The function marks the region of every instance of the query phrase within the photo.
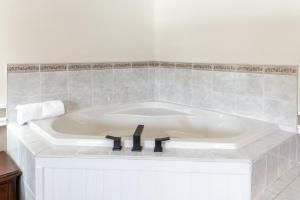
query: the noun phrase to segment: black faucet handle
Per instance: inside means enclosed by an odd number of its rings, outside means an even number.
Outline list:
[[[121,151],[122,147],[121,142],[121,137],[116,137],[108,135],[104,138],[113,140],[114,144],[113,149],[113,151]]]
[[[144,129],[144,125],[138,125],[134,133],[133,138],[133,144],[132,151],[136,151],[138,152],[142,151],[143,146],[142,148],[141,143],[141,136]]]
[[[155,145],[154,152],[163,152],[162,143],[162,142],[170,140],[170,137],[166,137],[162,138],[156,138],[155,141]]]

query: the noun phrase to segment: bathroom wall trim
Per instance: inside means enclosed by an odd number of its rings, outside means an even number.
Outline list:
[[[7,64],[8,73],[22,73],[45,72],[70,71],[92,70],[115,69],[144,68],[149,67],[171,68],[178,69],[188,69],[208,71],[234,72],[239,73],[246,73],[267,74],[290,75],[297,75],[298,70],[298,66],[294,65],[269,65],[247,64],[206,63],[177,62],[151,61],[140,61],[136,62],[114,62],[92,63],[66,63],[30,64]]]

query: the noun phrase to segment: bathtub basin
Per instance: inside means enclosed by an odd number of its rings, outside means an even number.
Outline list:
[[[277,125],[252,119],[244,118],[207,110],[197,109],[192,107],[160,102],[147,102],[142,103],[90,108],[67,114],[61,117],[57,118],[31,122],[30,127],[47,139],[50,142],[55,145],[101,146],[108,147],[112,147],[112,141],[105,139],[106,135],[118,136],[122,137],[124,147],[132,147],[132,136],[137,125],[142,124],[145,126],[142,138],[144,148],[154,148],[154,138],[169,137],[172,139],[165,143],[165,148],[202,149],[236,149],[255,141],[264,136],[279,128]]]

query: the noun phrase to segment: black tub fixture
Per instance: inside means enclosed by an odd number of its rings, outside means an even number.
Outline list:
[[[163,152],[162,143],[163,141],[167,141],[170,140],[170,137],[166,137],[164,138],[156,138],[155,141],[155,145],[154,152]]]
[[[121,137],[116,137],[108,135],[107,134],[106,138],[109,139],[113,140],[114,144],[113,149],[113,151],[121,151],[122,147],[121,142]]]
[[[143,146],[142,148],[141,144],[141,137],[144,127],[144,125],[138,125],[134,133],[133,138],[133,144],[132,151],[142,151]]]

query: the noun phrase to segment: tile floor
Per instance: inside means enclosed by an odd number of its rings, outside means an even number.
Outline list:
[[[258,200],[300,200],[300,165],[299,165],[295,167],[286,172],[286,173],[270,186],[266,191]]]

